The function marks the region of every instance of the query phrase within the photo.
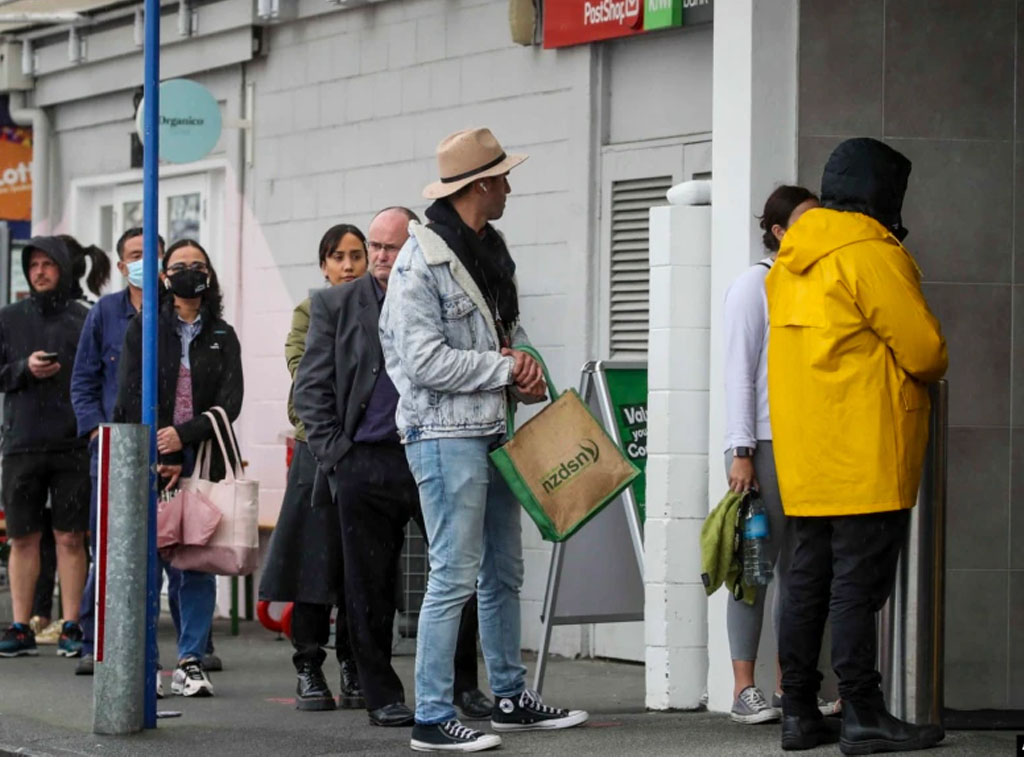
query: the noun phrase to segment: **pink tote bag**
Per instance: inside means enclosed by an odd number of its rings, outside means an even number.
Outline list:
[[[200,571],[230,576],[247,575],[253,572],[258,564],[258,508],[259,488],[258,481],[245,478],[238,442],[226,414],[222,408],[216,407],[202,414],[212,423],[217,447],[221,450],[225,472],[225,478],[215,483],[209,479],[211,459],[214,441],[205,441],[200,447],[193,476],[182,481],[183,492],[195,494],[221,513],[221,517],[212,534],[204,545],[192,544],[185,541],[185,531],[202,530],[202,520],[182,521],[183,543],[172,550],[170,564],[178,569]],[[238,463],[237,467],[228,453],[219,422],[223,423]],[[183,518],[188,516],[189,504],[183,507]]]

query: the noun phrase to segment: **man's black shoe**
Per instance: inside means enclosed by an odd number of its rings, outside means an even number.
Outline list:
[[[807,750],[822,744],[829,744],[837,742],[840,737],[841,724],[835,718],[825,718],[820,716],[816,718],[802,717],[795,715],[784,715],[782,719],[781,744],[783,750]]]
[[[435,751],[474,752],[499,747],[502,739],[495,734],[486,734],[463,725],[456,719],[443,723],[427,725],[417,723],[413,726],[410,746],[415,751],[430,752]]]
[[[475,689],[460,693],[455,698],[455,703],[459,708],[465,718],[469,720],[477,720],[489,718],[492,713],[494,705],[493,701],[487,698],[485,694],[479,689]]]
[[[368,712],[370,724],[377,726],[390,727],[400,727],[413,725],[414,721],[414,714],[403,702],[396,702]]]
[[[944,729],[937,725],[915,725],[896,718],[883,708],[844,701],[842,711],[842,727],[839,750],[846,755],[863,755],[881,752],[922,750],[933,746],[944,739]]]
[[[356,662],[352,659],[346,659],[340,662],[340,692],[338,704],[341,709],[363,709],[366,705],[359,680]]]
[[[298,679],[296,693],[296,708],[303,711],[328,711],[336,709],[336,703],[325,679],[321,667],[308,663],[301,666],[298,672]]]

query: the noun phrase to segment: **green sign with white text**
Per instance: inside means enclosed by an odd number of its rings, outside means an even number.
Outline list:
[[[648,373],[646,368],[626,369],[607,368],[604,372],[619,435],[623,449],[631,463],[644,474],[647,457],[647,438],[648,428],[647,421]],[[642,526],[646,516],[646,490],[645,479],[643,475],[630,487],[635,496]]]
[[[681,26],[682,20],[683,0],[645,0],[644,17],[644,30],[654,30]]]

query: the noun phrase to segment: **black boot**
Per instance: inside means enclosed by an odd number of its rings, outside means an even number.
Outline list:
[[[366,705],[360,685],[356,662],[352,659],[346,659],[341,662],[339,707],[343,709],[363,709]]]
[[[296,693],[296,708],[305,711],[327,711],[336,709],[336,705],[333,695],[329,689],[320,666],[307,662],[300,667],[297,674],[298,678]]]
[[[896,718],[886,710],[883,703],[868,703],[843,700],[842,709],[842,727],[839,750],[846,755],[864,755],[879,752],[922,750],[933,746],[944,739],[944,729],[937,725],[915,725]]]
[[[784,715],[782,719],[781,738],[781,746],[783,750],[803,750],[810,749],[822,744],[829,744],[837,742],[840,737],[840,723],[833,718],[825,718],[818,713],[818,717],[802,717],[798,715]]]

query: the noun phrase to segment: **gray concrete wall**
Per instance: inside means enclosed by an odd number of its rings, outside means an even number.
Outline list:
[[[1024,187],[1024,90],[1024,60],[1020,48],[1024,26],[1024,3],[1014,0],[939,1],[917,0],[802,0],[800,24],[799,181],[817,191],[823,162],[843,138],[864,135],[885,139],[914,162],[904,213],[909,247],[924,272],[924,292],[948,339],[950,356],[949,516],[947,547],[946,705],[955,708],[1024,708],[1024,448],[1024,221],[1021,204]]]

